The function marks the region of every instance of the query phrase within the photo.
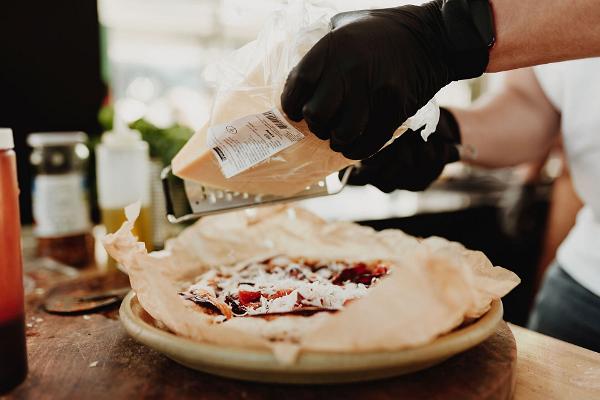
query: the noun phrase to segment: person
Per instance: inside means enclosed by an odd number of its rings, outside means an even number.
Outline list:
[[[330,147],[351,159],[362,159],[361,167],[351,175],[351,184],[371,184],[386,192],[398,189],[423,190],[439,176],[445,165],[460,159],[457,143],[474,151],[469,162],[488,167],[512,166],[544,157],[560,131],[575,188],[584,205],[573,228],[557,253],[557,260],[546,275],[530,319],[530,327],[544,333],[600,352],[600,183],[600,114],[597,101],[600,85],[600,57],[600,0],[584,0],[573,2],[551,0],[544,2],[543,10],[534,0],[496,0],[491,4],[486,0],[437,0],[420,6],[409,6],[339,15],[332,18],[332,31],[316,44],[290,73],[281,97],[282,108],[292,120],[304,119],[315,135],[330,142]],[[502,90],[469,109],[442,109],[436,131],[425,143],[417,132],[409,131],[379,152],[397,127],[449,82],[510,69]],[[494,16],[486,19],[482,9]]]

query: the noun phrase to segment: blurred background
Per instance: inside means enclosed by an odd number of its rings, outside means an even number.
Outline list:
[[[137,232],[150,248],[161,249],[166,238],[177,233],[181,227],[167,224],[159,174],[186,140],[208,119],[214,88],[203,79],[203,67],[256,37],[267,15],[285,2],[276,0],[61,0],[46,2],[23,0],[4,4],[0,19],[0,48],[4,52],[0,65],[0,126],[13,128],[16,143],[22,220],[25,225],[37,224],[25,230],[24,247],[32,259],[42,257],[67,266],[111,265],[93,237],[117,228],[123,220],[121,208],[141,196],[143,215]],[[423,193],[397,192],[387,195],[371,187],[348,188],[335,197],[305,201],[303,205],[328,219],[354,220],[377,229],[398,228],[417,236],[439,235],[485,252],[493,263],[517,272],[524,282],[504,300],[507,320],[524,325],[540,277],[572,224],[577,207],[573,201],[574,195],[558,142],[545,162],[492,172],[458,163],[449,166],[436,184]],[[437,95],[440,105],[466,106],[502,84],[502,75],[496,74],[450,85]],[[311,1],[340,11],[421,3],[402,1],[320,1]],[[58,202],[55,193],[76,193]],[[61,215],[58,209],[84,211]],[[109,132],[127,133],[117,138]]]

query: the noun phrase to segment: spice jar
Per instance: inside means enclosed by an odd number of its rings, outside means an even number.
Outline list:
[[[91,234],[91,226],[85,174],[89,151],[85,144],[88,136],[82,132],[50,132],[48,133],[34,133],[28,136],[28,143],[33,149],[30,160],[36,171],[32,189],[33,211],[35,226],[34,231],[38,241],[37,254],[41,257],[48,257],[71,266],[82,267],[90,264],[93,260],[93,238]]]
[[[12,131],[5,128],[0,128],[0,397],[23,381],[27,373],[27,363],[25,337],[24,306],[23,277],[20,243],[20,225],[16,165]]]

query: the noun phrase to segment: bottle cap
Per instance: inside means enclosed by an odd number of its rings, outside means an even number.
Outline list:
[[[13,131],[9,128],[0,128],[0,150],[3,150],[10,149],[14,148]]]
[[[128,130],[113,131],[105,132],[102,136],[101,143],[108,146],[112,148],[135,148],[140,146],[147,147],[147,142],[143,141],[140,131],[127,129]]]
[[[86,142],[88,136],[83,132],[37,132],[30,134],[27,138],[27,142],[31,147],[54,146],[63,146]]]

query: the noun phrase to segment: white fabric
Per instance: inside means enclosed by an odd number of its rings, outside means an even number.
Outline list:
[[[538,81],[549,99],[562,114],[561,125],[565,149],[576,191],[585,205],[578,215],[576,224],[558,250],[557,258],[562,267],[580,284],[600,297],[600,57],[539,66],[534,68]]]

